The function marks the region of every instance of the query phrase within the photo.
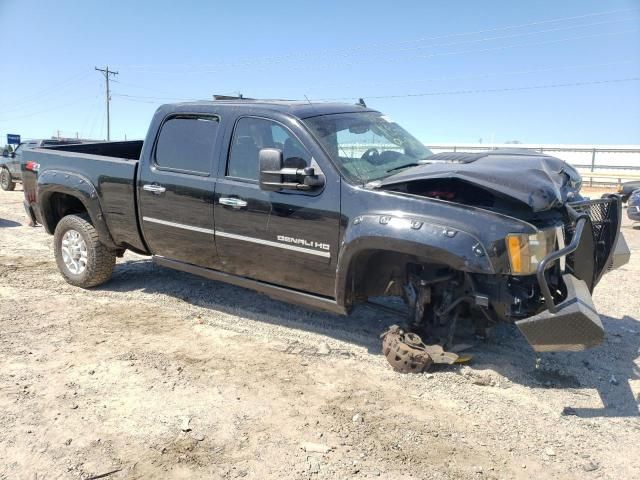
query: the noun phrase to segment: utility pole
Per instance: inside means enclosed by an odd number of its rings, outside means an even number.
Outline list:
[[[95,70],[100,72],[104,75],[106,82],[106,102],[107,124],[107,141],[110,141],[110,99],[111,101],[109,83],[110,75],[116,75],[119,73],[116,71],[110,71],[108,66],[104,69],[102,69],[95,67]]]

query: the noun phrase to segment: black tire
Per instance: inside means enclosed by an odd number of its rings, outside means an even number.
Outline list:
[[[16,184],[12,181],[10,171],[4,166],[0,171],[0,188],[6,191],[14,191]]]
[[[63,217],[56,227],[54,235],[54,249],[56,261],[59,269],[66,281],[72,285],[84,288],[94,287],[108,281],[112,274],[116,257],[115,252],[109,249],[101,243],[97,232],[86,216],[71,215]],[[80,273],[73,273],[65,263],[62,251],[62,243],[64,235],[71,230],[77,232],[85,242],[86,248],[86,265]]]

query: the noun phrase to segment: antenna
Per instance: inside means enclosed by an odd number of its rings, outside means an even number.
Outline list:
[[[367,106],[363,98],[359,98],[359,101],[355,104],[361,106],[367,109]]]

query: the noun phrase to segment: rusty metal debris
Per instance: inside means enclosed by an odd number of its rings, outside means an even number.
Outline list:
[[[439,345],[425,345],[419,336],[410,332],[405,332],[402,328],[397,325],[393,325],[386,332],[381,335],[383,347],[383,352],[389,362],[396,371],[403,373],[419,373],[426,370],[433,364],[454,364],[459,358],[457,354],[451,352],[447,352]]]

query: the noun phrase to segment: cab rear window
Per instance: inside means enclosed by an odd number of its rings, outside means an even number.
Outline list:
[[[216,137],[220,120],[216,117],[206,116],[188,116],[172,117],[165,121],[161,128],[155,150],[154,159],[157,166],[161,169],[204,175],[210,174]]]

